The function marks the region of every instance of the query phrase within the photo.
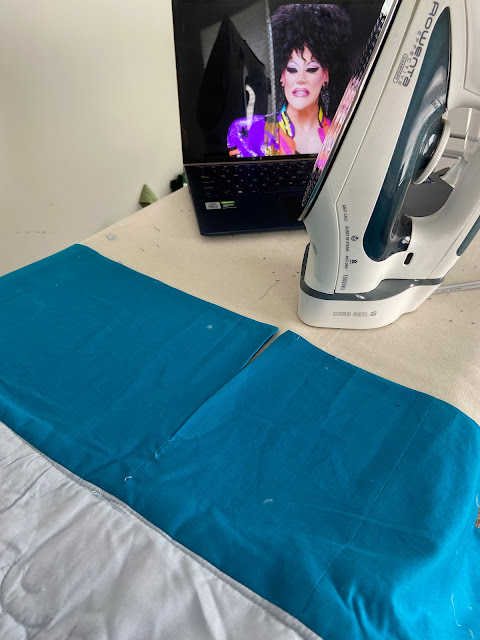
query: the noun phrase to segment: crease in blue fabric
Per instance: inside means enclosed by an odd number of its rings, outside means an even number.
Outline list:
[[[315,593],[328,572],[331,566],[345,549],[350,548],[354,541],[358,533],[374,508],[378,500],[391,480],[411,446],[430,410],[429,407],[425,415],[419,423],[417,428],[403,452],[402,452],[398,461],[392,470],[390,476],[385,481],[367,512],[362,516],[357,528],[350,539],[332,558],[315,586],[302,611],[303,613],[309,605],[314,593]],[[436,400],[432,398],[431,402],[434,403]]]

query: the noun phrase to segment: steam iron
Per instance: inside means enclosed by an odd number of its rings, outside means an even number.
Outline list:
[[[387,0],[362,58],[348,86],[317,159],[304,199],[302,218],[311,238],[303,262],[298,312],[301,320],[313,326],[352,328],[376,328],[392,323],[402,314],[415,310],[443,282],[444,276],[466,249],[480,227],[480,152],[478,148],[480,97],[480,0]],[[434,171],[450,136],[449,111],[458,107],[469,107],[475,144],[453,178]]]

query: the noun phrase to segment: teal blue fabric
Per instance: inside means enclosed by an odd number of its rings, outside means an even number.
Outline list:
[[[459,410],[439,400],[375,376],[331,356],[287,331],[244,369],[244,364],[274,330],[196,299],[107,260],[85,247],[75,247],[0,279],[0,420],[59,463],[123,500],[151,522],[237,580],[301,620],[326,640],[460,640],[480,636],[480,530],[475,528],[480,482],[480,428]]]
[[[171,536],[237,580],[301,620],[326,640],[452,640],[480,636],[480,530],[475,528],[480,476],[480,428],[469,418],[449,404],[375,376],[325,353],[290,332],[279,337],[254,361],[212,397],[184,425],[155,458],[126,481],[118,495]]]
[[[105,258],[87,247],[76,245],[57,254],[0,278],[0,420],[43,452],[82,477],[114,493],[123,480],[148,461],[210,396],[239,371],[273,333],[276,328],[256,322],[184,293]]]

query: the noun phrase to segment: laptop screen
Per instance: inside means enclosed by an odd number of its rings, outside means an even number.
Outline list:
[[[356,64],[366,44],[381,10],[383,0],[345,0],[327,3],[322,2],[294,4],[277,0],[173,0],[174,31],[183,157],[185,165],[207,162],[232,162],[270,157],[316,157]]]

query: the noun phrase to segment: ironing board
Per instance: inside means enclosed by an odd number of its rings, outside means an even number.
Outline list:
[[[477,395],[480,384],[480,289],[432,296],[417,311],[403,316],[390,326],[372,330],[323,329],[306,326],[297,317],[299,274],[308,236],[304,230],[215,237],[203,237],[199,233],[188,190],[184,188],[87,239],[85,244],[107,257],[196,296],[259,321],[279,327],[280,332],[291,330],[331,354],[385,378],[444,400],[459,408],[480,423],[480,402]],[[446,277],[446,284],[480,280],[480,236],[478,236]]]
[[[479,381],[476,291],[431,297],[418,311],[385,328],[371,331],[323,330],[305,326],[295,317],[300,264],[308,238],[304,231],[214,238],[200,237],[185,188],[76,245],[2,280],[4,362],[0,374],[0,636],[48,638],[189,639],[370,640],[425,637],[448,639],[478,632],[478,580],[470,560],[480,542],[475,522],[479,505],[480,449],[479,410],[474,393]],[[475,280],[477,242],[449,277],[450,282]],[[43,339],[36,349],[38,328]],[[240,370],[253,353],[254,361]]]

